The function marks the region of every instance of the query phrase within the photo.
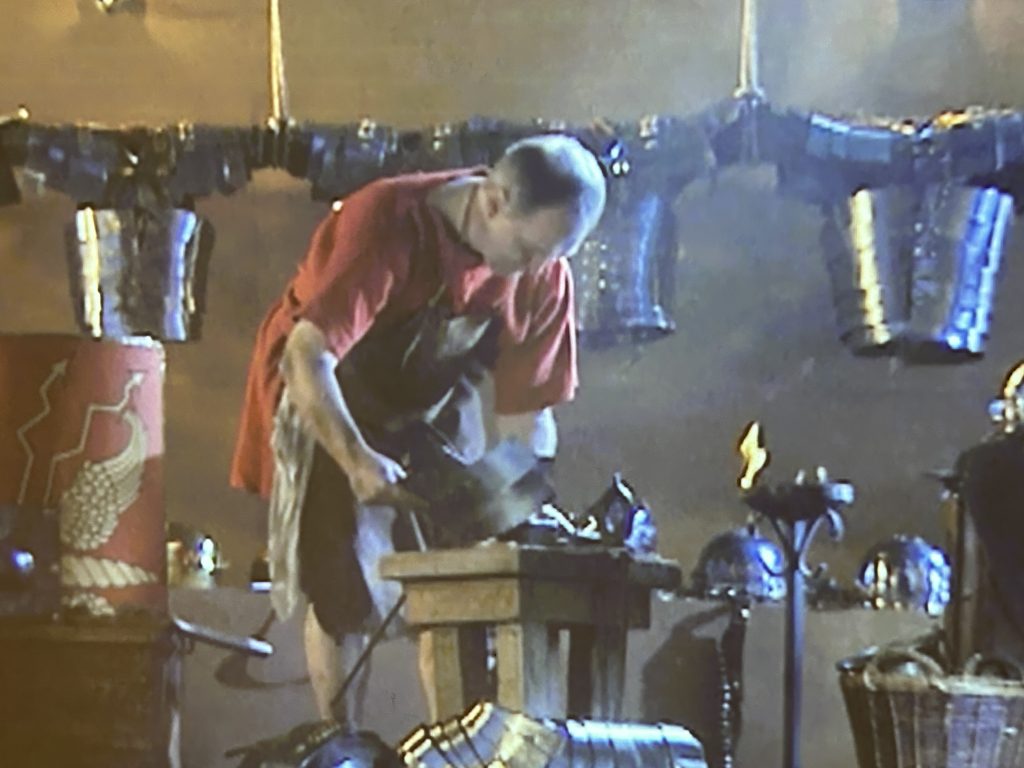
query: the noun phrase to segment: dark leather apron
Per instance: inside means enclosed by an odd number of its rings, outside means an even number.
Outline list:
[[[469,464],[482,454],[485,446],[484,422],[478,390],[479,381],[496,360],[501,321],[493,315],[453,315],[441,288],[428,304],[405,321],[391,327],[373,328],[343,359],[339,367],[339,380],[345,400],[365,437],[374,448],[404,463],[430,443]]]
[[[500,320],[490,316],[453,316],[440,290],[428,304],[405,321],[391,326],[375,326],[345,355],[338,367],[338,378],[346,403],[370,446],[405,465],[410,477],[432,479],[429,469],[441,454],[468,465],[482,455],[487,443],[477,383],[496,358]],[[388,549],[415,549],[419,545],[408,514],[402,511],[394,518],[388,546],[360,543],[356,506],[346,477],[322,449],[317,446],[303,508],[299,539],[300,579],[302,588],[314,607],[321,626],[335,638],[364,626],[363,621],[371,618],[377,598],[372,597],[374,578],[360,562],[368,563]],[[428,546],[454,544],[451,535],[461,536],[462,526],[423,519],[420,528]]]

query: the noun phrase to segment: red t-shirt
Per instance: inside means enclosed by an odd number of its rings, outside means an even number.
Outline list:
[[[341,208],[324,219],[314,233],[307,255],[280,299],[270,309],[257,334],[230,477],[232,486],[269,496],[274,471],[270,445],[273,417],[282,389],[279,365],[287,337],[299,319],[311,321],[323,332],[333,353],[340,358],[376,323],[397,324],[421,309],[444,284],[455,314],[497,310],[505,320],[494,375],[496,412],[505,414],[529,412],[572,399],[577,385],[576,349],[572,277],[567,261],[559,258],[535,272],[509,277],[497,275],[482,263],[480,256],[463,244],[442,214],[426,203],[426,195],[433,187],[473,170],[412,175],[377,180],[346,198]]]

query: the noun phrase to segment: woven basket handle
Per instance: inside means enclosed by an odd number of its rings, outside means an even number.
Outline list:
[[[1024,680],[1024,672],[1018,664],[1000,655],[977,653],[968,658],[964,665],[964,674],[973,676],[994,675],[999,678],[1007,680],[1020,681]]]
[[[878,689],[878,683],[888,675],[881,667],[902,662],[912,661],[922,668],[926,682],[930,685],[942,685],[942,680],[946,677],[946,673],[938,662],[931,657],[911,647],[903,647],[883,648],[869,660],[862,672],[864,684],[866,688],[873,691]]]

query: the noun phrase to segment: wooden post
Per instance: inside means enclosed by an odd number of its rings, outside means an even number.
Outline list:
[[[973,522],[958,495],[950,492],[943,500],[944,518],[946,526],[947,550],[952,555],[953,569],[950,603],[944,617],[944,626],[952,665],[954,669],[961,669],[966,661],[979,650],[981,612],[980,607],[982,579],[982,551]]]

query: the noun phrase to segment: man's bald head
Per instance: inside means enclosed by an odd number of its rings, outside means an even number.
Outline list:
[[[604,208],[606,197],[606,183],[595,156],[575,138],[560,133],[529,137],[510,145],[492,169],[492,179],[508,189],[510,210],[516,215],[525,216],[546,208],[561,208],[575,214],[584,238],[597,223]]]

